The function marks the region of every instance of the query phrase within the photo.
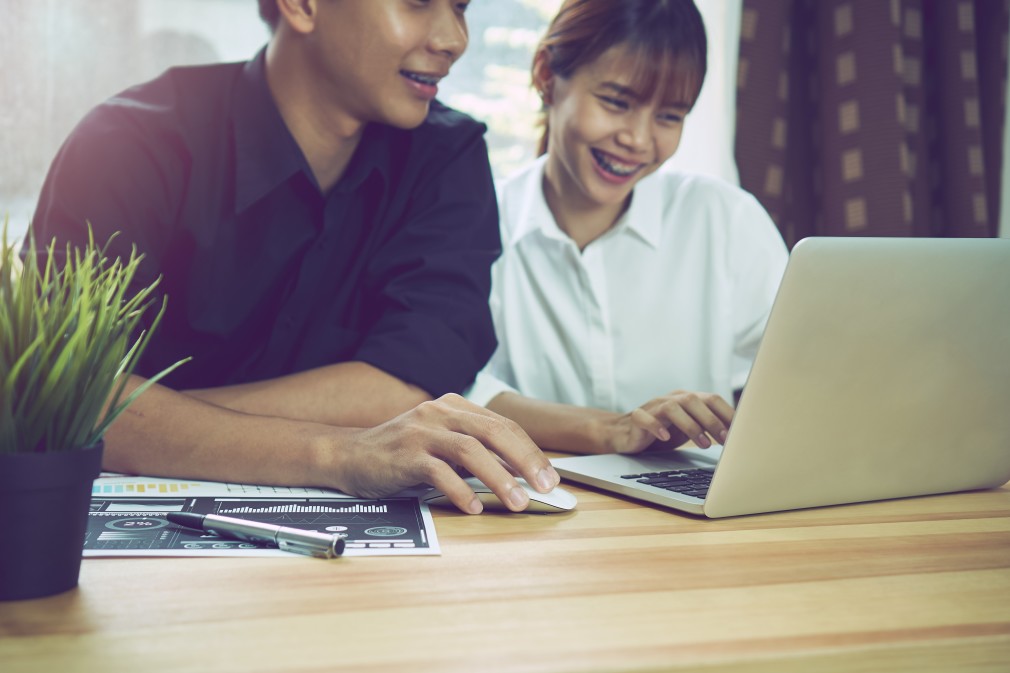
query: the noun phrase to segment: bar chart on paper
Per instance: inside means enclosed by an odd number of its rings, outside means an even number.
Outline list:
[[[168,512],[190,512],[200,514],[218,514],[272,524],[339,535],[345,538],[345,556],[396,555],[427,555],[440,553],[430,513],[415,497],[394,497],[375,500],[354,498],[324,489],[279,487],[132,477],[114,477],[95,480],[84,548],[85,557],[114,556],[288,556],[285,552],[247,542],[221,538],[214,534],[179,527],[167,522]]]
[[[248,513],[258,514],[267,513],[294,512],[321,512],[345,514],[350,513],[388,513],[388,505],[367,505],[357,504],[353,505],[333,506],[294,504],[279,504],[256,508],[244,504],[241,506],[224,509],[219,513],[230,515]]]

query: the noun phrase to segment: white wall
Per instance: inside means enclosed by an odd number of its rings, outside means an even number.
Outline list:
[[[173,30],[201,35],[208,43],[213,44],[218,57],[223,62],[246,60],[252,57],[269,39],[269,31],[264,23],[260,20],[256,9],[244,0],[173,0],[169,2],[162,0],[140,0],[140,30],[142,34],[149,34],[156,31]]]
[[[667,163],[667,167],[718,176],[734,184],[740,184],[734,154],[736,89],[740,23],[743,0],[695,0],[705,23],[709,49],[707,75],[698,101],[686,120],[684,133],[679,150]]]
[[[1003,148],[1003,158],[1001,193],[1000,236],[1004,238],[1010,238],[1010,86],[1006,86],[1005,119],[1003,130],[1004,141]]]

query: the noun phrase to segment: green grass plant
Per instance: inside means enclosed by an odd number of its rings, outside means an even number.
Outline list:
[[[22,261],[13,243],[8,243],[8,227],[5,219],[0,248],[0,454],[69,451],[95,445],[115,419],[145,390],[186,361],[178,362],[150,378],[124,398],[127,382],[166,310],[166,296],[148,330],[139,331],[143,315],[155,305],[153,293],[159,281],[137,291],[129,289],[141,259],[134,248],[128,260],[106,258],[107,243],[99,248],[90,229],[87,246],[58,248],[55,239],[41,250],[30,230]]]

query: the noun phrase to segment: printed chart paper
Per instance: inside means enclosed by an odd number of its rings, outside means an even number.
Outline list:
[[[173,525],[166,518],[167,512],[189,512],[201,514],[217,514],[295,528],[344,535],[346,556],[415,555],[439,555],[440,550],[429,508],[408,492],[384,499],[359,499],[334,491],[314,488],[280,487],[114,475],[104,473],[94,483],[83,557],[168,556],[285,557],[298,556],[281,550]]]

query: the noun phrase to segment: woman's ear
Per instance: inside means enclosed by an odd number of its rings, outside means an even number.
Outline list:
[[[304,34],[310,33],[315,29],[318,11],[318,0],[276,0],[279,9],[281,22],[288,26],[297,33]]]
[[[554,74],[551,69],[549,63],[549,54],[546,48],[542,48],[535,54],[532,73],[533,86],[538,92],[545,107],[551,105],[553,101],[553,96]]]

